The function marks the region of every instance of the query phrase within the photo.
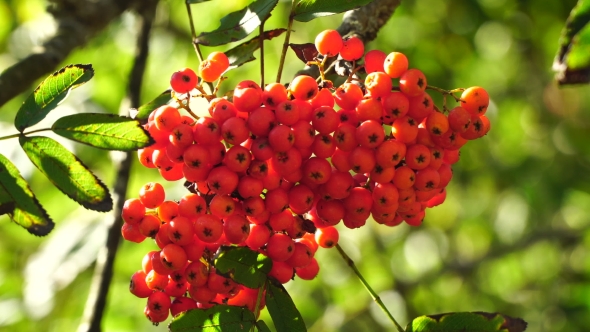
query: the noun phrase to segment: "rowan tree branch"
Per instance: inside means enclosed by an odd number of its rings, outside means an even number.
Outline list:
[[[118,173],[115,178],[114,195],[115,207],[108,221],[108,232],[106,244],[100,251],[98,255],[90,291],[86,304],[82,321],[78,329],[79,332],[93,331],[101,331],[101,323],[113,274],[113,268],[121,237],[121,227],[123,223],[121,215],[126,196],[130,174],[131,163],[135,154],[128,152],[116,152],[120,158],[114,162]],[[131,70],[128,85],[128,95],[121,108],[120,115],[128,115],[129,106],[138,107],[140,103],[140,92],[149,52],[149,38],[158,0],[149,0],[145,2],[140,14],[140,30],[138,34],[134,64]]]
[[[343,36],[350,35],[356,35],[366,44],[374,40],[381,29],[389,20],[397,8],[401,4],[401,0],[375,0],[367,5],[350,11],[346,12],[340,25],[336,30]],[[319,73],[317,66],[307,66],[302,70],[296,74],[301,75],[303,74],[318,77]],[[325,65],[326,69],[337,58],[330,58]]]
[[[0,75],[0,107],[19,94],[29,89],[34,82],[52,72],[74,49],[83,45],[92,37],[102,30],[115,18],[119,16],[126,10],[130,9],[144,2],[137,0],[51,0],[48,10],[55,18],[58,26],[55,34],[51,37],[36,51],[5,70]]]

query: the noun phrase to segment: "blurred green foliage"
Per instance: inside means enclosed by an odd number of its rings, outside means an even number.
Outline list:
[[[565,19],[576,1],[506,0],[406,0],[368,48],[407,53],[411,66],[425,71],[429,84],[445,88],[484,86],[493,100],[488,112],[493,130],[484,138],[465,146],[443,205],[429,210],[423,226],[387,228],[369,221],[367,226],[356,230],[341,229],[341,244],[402,325],[418,315],[471,310],[498,312],[527,319],[530,331],[588,331],[590,317],[590,86],[557,88],[550,69]],[[0,217],[0,331],[74,331],[79,323],[89,289],[95,255],[105,236],[100,221],[107,215],[78,209],[76,205],[52,187],[15,147],[17,141],[1,141],[2,153],[15,162],[58,225],[48,238],[35,238],[4,216]],[[385,331],[393,328],[336,252],[322,249],[317,253],[321,268],[319,277],[309,282],[297,280],[286,285],[311,331]],[[137,28],[134,14],[126,13],[63,63],[91,63],[97,72],[93,81],[72,93],[55,116],[79,112],[118,112],[126,88]],[[151,51],[143,87],[142,101],[148,101],[167,88],[170,74],[181,67],[199,65],[190,42],[188,23],[183,1],[169,0],[160,2],[151,41]],[[45,1],[0,1],[0,72],[29,53],[52,29]],[[148,241],[138,245],[123,242],[118,257],[103,326],[105,331],[165,331],[165,325],[153,328],[143,316],[144,301],[134,298],[127,290],[130,275],[141,267],[142,256],[156,246]],[[247,0],[225,2],[221,7],[218,0],[195,5],[197,31],[215,30],[221,17],[246,5]],[[108,153],[70,143],[70,147],[112,188],[114,174]],[[311,42],[322,29],[337,27],[343,15],[336,15],[294,25],[293,43]],[[276,74],[282,37],[265,44],[266,82],[272,81]],[[0,134],[15,132],[12,120],[26,93],[0,108]],[[158,179],[156,173],[134,164],[129,196],[134,196],[145,181]],[[255,62],[231,72],[224,92],[245,77],[259,80],[259,70]],[[265,28],[285,27],[289,1],[281,1]],[[291,77],[303,65],[290,53],[283,78]],[[185,192],[179,184],[167,184],[169,198],[175,199]],[[229,47],[205,48],[205,52],[225,50]]]

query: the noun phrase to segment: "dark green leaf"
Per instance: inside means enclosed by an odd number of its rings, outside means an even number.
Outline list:
[[[173,332],[180,331],[184,332],[197,331],[211,332],[215,331],[234,332],[248,332],[255,322],[254,314],[248,308],[224,305],[219,304],[214,306],[207,310],[201,309],[195,309],[189,310],[176,316],[169,325],[169,331]]]
[[[0,215],[11,213],[12,213],[15,207],[15,202],[6,189],[0,184]]]
[[[173,100],[171,96],[171,89],[168,89],[159,95],[153,100],[141,106],[137,109],[131,109],[130,114],[132,118],[140,120],[147,120],[151,112],[159,107],[167,104]]]
[[[490,332],[522,332],[526,330],[527,324],[525,321],[519,318],[514,318],[497,313],[475,312],[457,312],[441,314],[421,316],[414,319],[406,328],[406,332],[460,332],[467,331]]]
[[[24,102],[17,114],[15,120],[15,127],[21,132],[28,127],[38,123],[45,118],[48,113],[56,107],[59,103],[65,99],[71,89],[76,87],[90,80],[94,76],[94,71],[91,65],[87,65],[77,64],[64,67],[44,80]]]
[[[152,144],[153,141],[146,130],[141,126],[137,120],[112,114],[88,113],[84,114],[76,114],[63,117],[59,119],[53,124],[52,129],[57,134],[70,139],[99,148],[111,150],[130,151],[136,150]]]
[[[258,332],[272,332],[263,320],[258,320],[256,323],[256,327]]]
[[[292,299],[282,284],[268,279],[266,291],[266,305],[276,328],[277,332],[292,332],[307,331],[306,327],[301,315],[297,309]]]
[[[29,187],[27,183],[18,170],[7,158],[0,154],[0,195],[2,198],[1,210],[8,209],[11,220],[23,227],[32,234],[38,236],[43,236],[48,234],[53,229],[54,224],[44,209],[40,204]],[[10,195],[10,201],[7,201],[6,194]]]
[[[262,286],[267,279],[267,275],[270,271],[272,267],[272,260],[268,257],[252,250],[246,247],[223,247],[215,262],[216,270],[223,274],[228,274],[235,281],[250,288],[258,288]]]
[[[113,202],[106,186],[73,154],[56,141],[50,138],[38,136],[32,137],[21,136],[19,139],[21,145],[26,154],[40,171],[45,174],[54,185],[69,197],[84,207],[95,211],[106,212],[111,210],[113,206]]]
[[[553,66],[558,73],[557,77],[559,84],[565,84],[588,83],[590,80],[590,23],[590,0],[579,0],[577,4],[572,10],[562,31],[559,43],[560,45]]]
[[[236,68],[248,62],[255,60],[254,53],[260,46],[259,40],[260,36],[256,36],[248,41],[241,44],[225,52],[229,60],[230,64],[228,70]],[[262,37],[266,40],[269,40],[280,35],[287,30],[285,29],[273,29],[275,30],[265,31]]]
[[[194,4],[210,1],[212,0],[186,0],[186,3],[190,4]]]
[[[274,8],[279,0],[256,0],[246,7],[238,11],[229,14],[222,18],[220,26],[216,30],[209,32],[205,32],[196,37],[195,42],[202,45],[213,46],[223,45],[243,39],[259,27],[261,23],[265,21],[270,17],[270,13]]]
[[[374,0],[301,0],[296,5],[294,9],[293,18],[298,21],[302,22],[306,22],[316,18],[340,13],[366,5]]]

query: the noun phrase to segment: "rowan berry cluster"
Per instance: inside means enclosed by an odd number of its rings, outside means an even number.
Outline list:
[[[361,80],[352,75],[335,89],[308,76],[297,76],[287,87],[277,82],[261,87],[251,79],[237,83],[231,99],[205,95],[199,81],[212,82],[218,80],[229,64],[224,54],[217,52],[201,63],[198,75],[190,69],[183,69],[172,76],[171,85],[179,101],[179,106],[162,106],[152,112],[146,127],[156,144],[139,151],[139,160],[145,167],[158,169],[162,177],[169,181],[183,180],[190,191],[177,201],[166,200],[164,189],[159,183],[151,182],[142,187],[138,197],[127,200],[123,212],[124,225],[122,231],[125,239],[139,243],[150,236],[160,248],[144,256],[142,269],[132,276],[130,290],[136,296],[148,299],[145,313],[151,321],[156,323],[189,308],[207,308],[218,303],[245,306],[254,311],[258,290],[247,288],[216,272],[212,258],[221,246],[246,246],[271,258],[273,265],[269,275],[284,284],[296,275],[302,279],[313,279],[320,269],[314,255],[318,247],[331,248],[338,242],[338,232],[335,226],[341,222],[348,228],[359,228],[371,219],[388,226],[396,226],[403,222],[413,226],[421,225],[426,209],[442,203],[447,195],[445,189],[452,176],[451,165],[459,160],[459,150],[467,141],[481,137],[488,132],[490,125],[486,115],[489,99],[485,89],[478,87],[443,92],[454,97],[453,92],[462,91],[457,108],[438,110],[429,94],[426,76],[419,69],[408,69],[408,60],[403,53],[374,50],[365,53],[362,41],[354,37],[344,40],[335,30],[327,30],[317,36],[315,45],[322,58],[317,60],[321,67],[327,58],[337,56],[354,64],[364,56],[365,79]],[[209,98],[209,117],[194,118],[186,101],[198,94]]]

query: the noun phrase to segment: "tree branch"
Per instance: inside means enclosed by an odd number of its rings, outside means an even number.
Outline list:
[[[125,11],[140,3],[140,0],[85,0],[81,1],[71,0],[51,0],[51,4],[48,10],[56,19],[58,27],[55,35],[48,39],[38,51],[21,60],[0,74],[0,107],[19,94],[27,90],[36,80],[49,74],[76,48],[82,46],[92,37],[105,28],[110,21],[119,16]]]
[[[401,0],[375,0],[367,5],[345,13],[342,23],[336,30],[343,36],[350,34],[353,35],[357,35],[365,44],[374,40],[380,30],[388,21],[392,16],[397,7],[401,4]]]
[[[380,30],[387,22],[401,3],[401,0],[375,0],[367,5],[345,13],[341,25],[336,29],[342,36],[351,35],[356,35],[366,44],[374,40]],[[317,66],[306,66],[304,70],[299,71],[296,75],[310,75],[314,77],[319,77],[319,72]],[[329,58],[325,65],[326,69],[336,58]]]
[[[99,252],[89,295],[85,307],[83,319],[78,329],[79,332],[92,331],[101,331],[101,323],[113,274],[113,266],[121,238],[120,230],[123,223],[121,215],[127,191],[131,165],[135,154],[128,152],[115,152],[122,157],[116,161],[117,174],[114,191],[115,208],[108,222],[108,234],[106,244]],[[137,46],[134,64],[130,74],[128,86],[128,100],[123,102],[121,110],[122,115],[128,115],[129,104],[133,107],[139,107],[141,86],[149,52],[149,37],[158,0],[145,1],[141,13],[141,26],[137,41]]]

